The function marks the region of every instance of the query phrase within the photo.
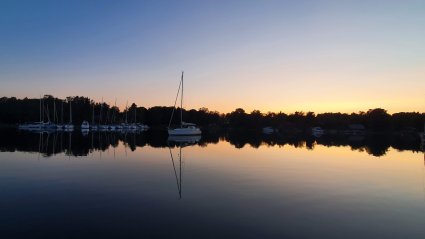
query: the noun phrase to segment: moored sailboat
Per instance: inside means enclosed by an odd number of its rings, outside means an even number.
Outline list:
[[[200,129],[195,125],[197,124],[183,122],[183,78],[184,72],[182,72],[179,88],[177,94],[178,97],[179,92],[181,87],[180,109],[180,127],[174,128],[170,128],[174,113],[175,109],[175,104],[174,106],[170,120],[168,128],[168,134],[171,136],[180,136],[197,135],[201,135],[202,133]],[[177,97],[176,98],[177,101]]]

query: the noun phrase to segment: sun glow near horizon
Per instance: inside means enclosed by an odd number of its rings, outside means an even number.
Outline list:
[[[0,42],[2,49],[0,56],[0,96],[37,98],[41,95],[48,94],[62,98],[69,96],[84,96],[113,105],[116,98],[118,107],[124,109],[127,101],[146,107],[173,105],[181,70],[185,70],[185,89],[184,108],[189,109],[206,108],[226,114],[240,107],[247,112],[254,110],[291,113],[297,111],[352,113],[380,107],[391,113],[408,111],[425,112],[425,31],[425,3],[418,1],[386,2],[330,1],[300,2],[285,1],[269,3],[244,2],[178,3],[170,2],[163,4],[138,2],[118,5],[104,0],[103,4],[71,2],[68,6],[56,1],[47,7],[44,3],[8,4],[0,10],[0,28],[5,30]],[[197,11],[184,11],[191,8]]]

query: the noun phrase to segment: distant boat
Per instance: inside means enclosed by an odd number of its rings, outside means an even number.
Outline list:
[[[100,131],[108,131],[109,129],[108,125],[99,125],[98,128]]]
[[[314,127],[313,126],[312,131],[313,136],[318,137],[319,137],[324,134],[324,130],[320,127]]]
[[[40,120],[41,121],[37,122],[26,123],[18,125],[18,129],[22,130],[35,131],[43,131],[45,130],[52,131],[56,129],[56,125],[50,121],[44,122],[44,103],[42,107],[42,99],[40,96],[40,109],[39,114]]]
[[[262,133],[265,134],[272,134],[276,132],[276,130],[274,128],[270,127],[265,127],[262,129]]]
[[[116,126],[114,125],[109,125],[108,128],[110,131],[115,131],[116,130]]]
[[[187,123],[183,122],[183,71],[182,73],[181,80],[177,94],[178,96],[181,86],[181,98],[180,103],[181,101],[180,110],[180,127],[178,128],[174,128],[172,129],[170,128],[174,113],[175,109],[175,104],[174,106],[170,120],[170,122],[168,128],[168,133],[171,137],[171,135],[178,136],[197,135],[201,135],[202,133],[201,131],[195,124],[191,123]]]
[[[83,121],[81,125],[81,130],[89,130],[90,128],[89,122],[87,121]]]
[[[134,113],[134,123],[130,125],[130,129],[132,130],[141,131],[145,131],[149,129],[149,126],[145,125],[146,124],[137,123],[137,108],[135,108]]]
[[[137,123],[136,125],[137,129],[141,130],[142,131],[149,130],[150,127],[147,125],[143,124],[139,124]]]

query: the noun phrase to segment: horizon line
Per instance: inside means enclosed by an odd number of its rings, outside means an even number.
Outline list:
[[[266,115],[270,113],[277,114],[282,113],[288,115],[298,113],[302,113],[306,114],[311,112],[316,115],[321,114],[334,113],[347,114],[349,115],[354,113],[355,114],[365,113],[371,110],[378,109],[382,109],[386,111],[389,115],[400,113],[414,113],[425,114],[425,112],[421,112],[420,110],[416,111],[405,111],[391,112],[382,107],[378,107],[370,108],[366,110],[360,110],[356,112],[354,111],[348,112],[350,111],[337,111],[339,112],[331,111],[321,111],[317,112],[309,110],[308,111],[300,110],[296,110],[292,112],[282,111],[284,110],[274,111],[263,111],[258,109],[254,109],[250,111],[245,110],[243,107],[235,107],[234,110],[227,112],[221,112],[217,110],[212,110],[207,107],[201,107],[197,109],[195,108],[188,108],[182,107],[187,111],[194,110],[198,111],[204,108],[208,110],[208,112],[216,112],[221,115],[229,114],[239,109],[243,109],[247,115],[255,111],[259,111],[262,115]],[[71,98],[78,97],[87,98],[97,104],[103,103],[86,96],[67,96],[62,99],[49,94],[45,94],[41,97],[45,99],[45,96],[50,96],[56,99],[61,100],[66,100],[66,98],[71,97]],[[128,107],[135,103],[137,107],[142,107],[148,109],[156,107],[166,107],[173,108],[173,106],[161,105],[145,106],[136,104],[136,102],[129,102]],[[40,100],[40,98],[35,98],[25,97],[19,98],[15,96],[9,97],[5,96],[1,96],[0,98],[15,98],[18,100],[22,100],[26,99],[31,100]],[[117,107],[120,112],[125,112],[125,107],[115,106],[106,102],[102,102],[112,107]],[[179,106],[175,108],[180,108]]]

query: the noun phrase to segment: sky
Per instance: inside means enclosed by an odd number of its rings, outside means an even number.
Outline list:
[[[53,0],[47,1],[1,0],[0,8],[0,96],[36,98],[46,93],[61,98],[78,95],[113,104],[116,98],[118,106],[124,108],[127,100],[141,106],[173,106],[182,70],[184,70],[184,108],[198,109],[203,107],[225,113],[241,108],[248,112],[254,110],[292,113],[296,111],[331,112],[357,112],[379,107],[386,109],[391,113],[413,111],[425,112],[425,1],[393,0],[349,1],[252,1],[248,0],[234,1],[76,1]]]

